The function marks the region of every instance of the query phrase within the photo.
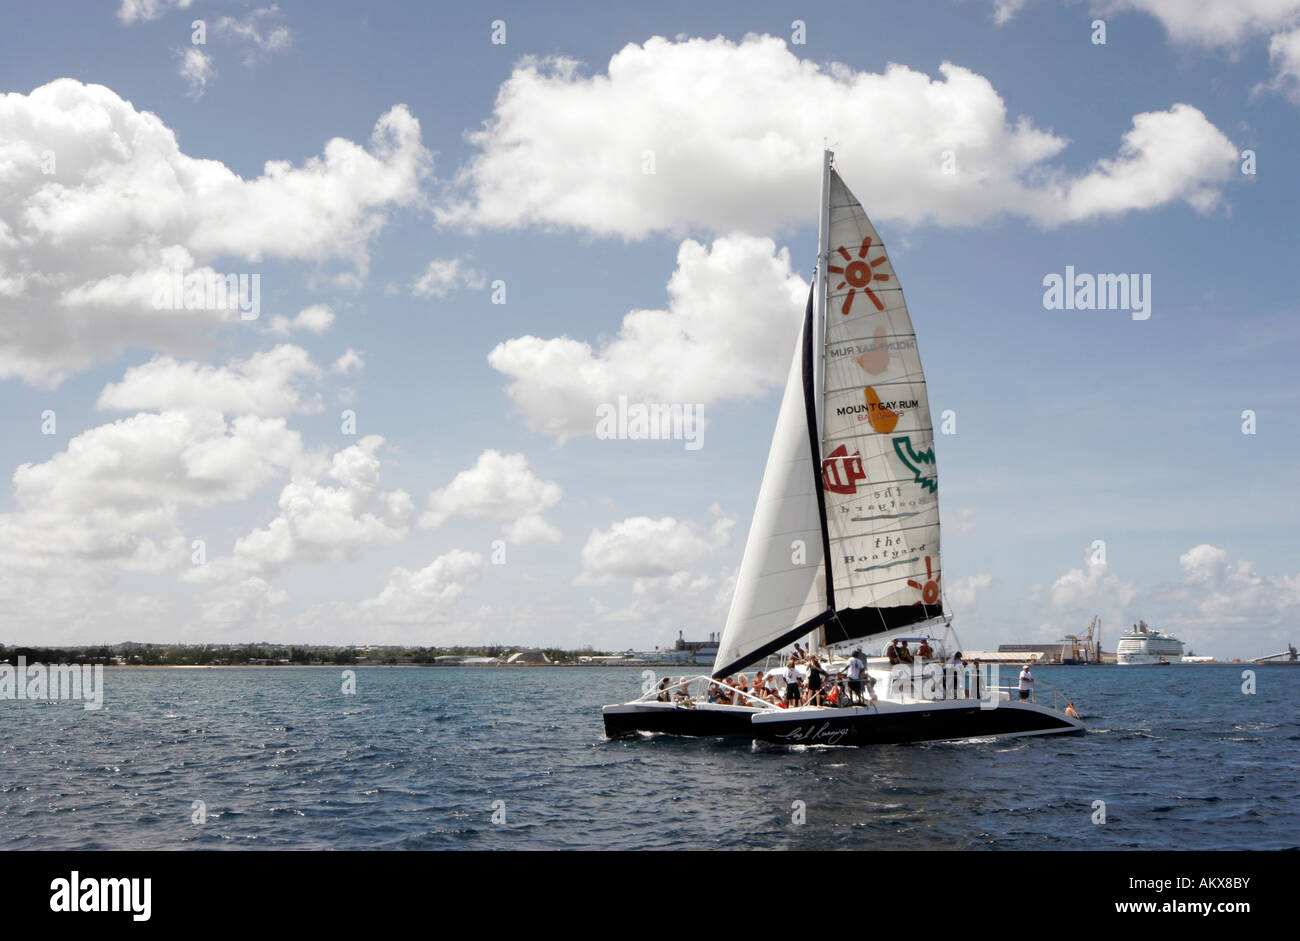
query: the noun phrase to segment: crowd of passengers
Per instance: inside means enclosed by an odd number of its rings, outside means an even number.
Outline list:
[[[843,668],[833,673],[823,665],[818,656],[806,652],[797,643],[788,664],[765,673],[759,669],[752,683],[744,673],[710,684],[706,702],[736,705],[755,705],[755,699],[784,708],[812,705],[835,707],[876,702],[875,681],[867,672],[866,658],[861,648],[855,650]],[[934,660],[934,653],[927,640],[922,640],[913,654],[906,641],[896,640],[890,643],[885,652],[890,665],[909,664]],[[691,700],[686,684],[676,684],[666,676],[658,685],[657,700],[662,702]],[[945,665],[959,668],[973,661],[965,661],[959,650]]]

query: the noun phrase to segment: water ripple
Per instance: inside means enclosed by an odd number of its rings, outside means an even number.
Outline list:
[[[1264,849],[1295,848],[1300,830],[1296,704],[1300,670],[1272,670],[1255,695],[1243,696],[1233,667],[1183,667],[1164,671],[1136,668],[1044,668],[1090,714],[1088,735],[856,749],[775,747],[743,741],[695,740],[653,735],[608,742],[601,733],[599,706],[635,695],[642,679],[639,669],[359,669],[356,695],[343,695],[337,669],[110,670],[104,710],[91,713],[69,703],[0,702],[7,734],[0,746],[0,847],[8,849],[564,849],[568,848],[647,849]],[[1103,801],[1106,822],[1093,822]]]

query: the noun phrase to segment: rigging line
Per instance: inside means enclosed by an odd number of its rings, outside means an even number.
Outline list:
[[[945,630],[952,633],[956,645],[955,649],[960,650],[960,641],[956,631],[952,626],[953,616],[953,612],[949,604],[948,596],[945,589],[941,588],[940,593],[941,608],[944,612]]]

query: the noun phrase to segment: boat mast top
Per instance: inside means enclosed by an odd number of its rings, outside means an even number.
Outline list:
[[[815,276],[818,281],[814,295],[814,327],[813,334],[816,352],[814,359],[814,375],[817,394],[815,405],[817,424],[817,440],[822,441],[824,422],[824,377],[825,317],[827,298],[827,270],[829,251],[829,196],[830,172],[833,161],[833,152],[826,148],[823,153],[823,162],[820,193],[817,266]],[[815,456],[820,464],[821,454]]]

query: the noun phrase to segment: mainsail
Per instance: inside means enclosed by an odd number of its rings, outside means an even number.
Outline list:
[[[715,662],[714,676],[724,676],[817,629],[822,646],[867,638],[942,615],[937,488],[932,422],[916,339],[900,286],[877,231],[837,173],[830,168],[824,177],[821,259],[813,291],[820,294],[816,309],[810,296],[732,603]]]
[[[829,232],[826,291],[824,421],[821,483],[824,489],[836,617],[824,626],[823,641],[828,644],[880,634],[941,615],[939,520],[933,426],[917,343],[902,291],[882,241],[856,198],[832,169],[829,192]]]

